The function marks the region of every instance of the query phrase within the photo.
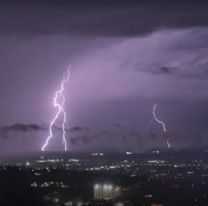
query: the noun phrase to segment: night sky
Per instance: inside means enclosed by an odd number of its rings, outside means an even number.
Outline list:
[[[153,105],[157,103],[157,116],[166,123],[169,138],[173,148],[198,147],[208,145],[208,20],[208,4],[203,2],[191,1],[170,2],[166,1],[141,1],[136,3],[132,1],[76,1],[76,4],[69,1],[55,1],[26,1],[12,1],[0,4],[0,129],[0,151],[4,153],[39,151],[48,134],[48,125],[55,112],[52,102],[55,90],[59,87],[63,72],[67,69],[68,65],[72,65],[70,82],[67,83],[65,92],[66,100],[65,108],[67,112],[67,138],[70,151],[88,151],[103,148],[116,148],[141,152],[154,147],[167,147],[161,126],[155,122],[151,122]],[[61,121],[56,122],[55,137],[50,143],[48,150],[64,150],[59,129]]]

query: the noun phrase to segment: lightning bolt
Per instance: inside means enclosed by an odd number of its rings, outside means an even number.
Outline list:
[[[63,94],[63,93],[65,89],[64,87],[67,82],[69,81],[70,75],[70,70],[71,66],[69,66],[68,70],[64,73],[63,78],[60,85],[60,89],[56,91],[54,97],[53,102],[53,106],[58,109],[56,114],[53,118],[49,125],[49,134],[46,140],[41,149],[43,151],[45,151],[46,147],[48,146],[49,142],[53,137],[53,128],[56,121],[59,117],[62,113],[63,114],[62,131],[62,140],[64,145],[64,149],[66,152],[68,148],[67,147],[66,135],[65,126],[67,116],[65,110],[64,111],[65,98]]]
[[[162,125],[163,131],[165,133],[169,132],[167,131],[165,123],[158,119],[156,115],[156,111],[155,113],[157,105],[158,104],[154,104],[153,108],[153,112],[151,113],[153,113],[153,117],[156,122]],[[166,142],[169,149],[171,148],[171,146],[168,137],[166,141]]]

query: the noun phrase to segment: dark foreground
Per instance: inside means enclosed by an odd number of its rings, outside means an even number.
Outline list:
[[[26,158],[20,158],[18,162],[16,160],[12,163],[1,162],[0,170],[0,206],[18,205],[27,206],[66,206],[75,205],[79,206],[84,205],[113,205],[120,206],[124,205],[151,206],[163,205],[170,206],[180,205],[199,206],[208,205],[208,153],[204,149],[203,151],[163,152],[155,151],[151,153],[142,155],[126,154],[107,154],[103,153],[83,154],[56,154],[54,153],[41,155],[36,154]],[[95,185],[97,184],[117,186],[120,192],[115,198],[108,198],[108,195],[96,197]]]

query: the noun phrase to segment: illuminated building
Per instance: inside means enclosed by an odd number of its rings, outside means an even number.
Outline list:
[[[111,184],[95,184],[94,187],[94,199],[97,200],[110,200],[115,198],[119,196],[120,196],[121,192],[119,187],[116,187]]]
[[[152,203],[151,206],[163,206],[163,204],[159,203]]]

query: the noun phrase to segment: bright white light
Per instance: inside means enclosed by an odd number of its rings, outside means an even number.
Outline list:
[[[113,186],[112,185],[108,185],[108,189],[111,190],[113,189]]]
[[[107,190],[108,188],[108,186],[106,184],[103,186],[104,190]]]
[[[58,110],[56,114],[49,125],[49,135],[46,140],[46,141],[43,145],[41,149],[42,151],[46,151],[45,150],[48,145],[50,140],[53,136],[53,131],[52,129],[56,121],[62,112],[63,116],[62,129],[62,137],[64,145],[65,152],[66,150],[67,152],[67,147],[66,134],[65,129],[66,117],[66,113],[64,109],[65,99],[64,94],[63,96],[64,89],[64,85],[68,82],[70,75],[70,67],[71,69],[70,65],[67,71],[64,75],[60,86],[60,89],[55,92],[55,95],[53,100],[53,104],[55,108],[58,108]]]
[[[97,189],[99,188],[99,185],[97,184],[95,184],[94,188]]]
[[[155,112],[156,110],[156,108],[157,104],[154,104],[153,109],[153,116],[156,122],[162,125],[163,131],[165,133],[167,133],[167,131],[165,123],[158,119]],[[166,141],[166,142],[169,149],[171,148],[171,146],[168,138]]]

